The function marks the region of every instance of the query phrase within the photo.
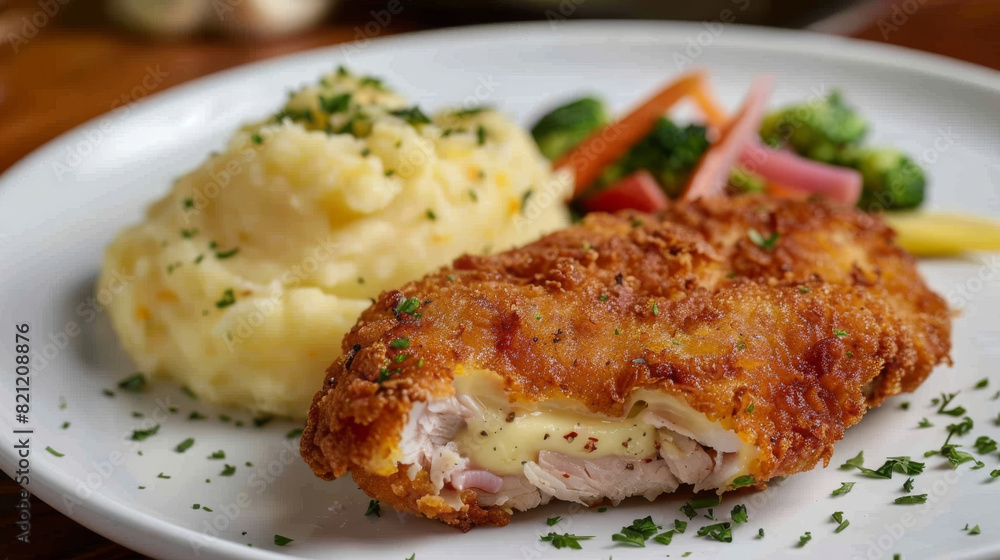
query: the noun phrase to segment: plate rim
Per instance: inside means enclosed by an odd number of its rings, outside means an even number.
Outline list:
[[[74,506],[90,514],[70,513],[62,497],[73,494],[78,481],[60,473],[54,461],[37,461],[32,464],[34,485],[28,490],[64,515],[113,541],[150,556],[160,556],[169,551],[187,551],[193,539],[208,539],[201,552],[208,558],[246,558],[279,559],[294,556],[258,548],[251,548],[171,523],[95,492]],[[796,30],[776,29],[727,23],[732,32],[716,37],[712,45],[746,45],[756,50],[786,51],[792,44],[799,53],[818,54],[844,61],[894,68],[961,82],[966,86],[982,88],[1000,98],[1000,71],[940,55],[873,41]],[[555,33],[550,23],[542,21],[466,26],[399,34],[371,39],[365,50],[393,51],[415,44],[438,44],[460,37],[481,44],[519,40],[540,43],[551,41],[585,43],[612,40],[651,43],[670,43],[685,39],[685,34],[703,31],[705,23],[632,20],[561,21]],[[152,94],[136,102],[133,109],[147,111],[196,95],[202,90],[225,86],[247,76],[292,63],[309,63],[310,59],[325,60],[329,66],[347,59],[344,48],[354,42],[322,46],[236,66],[193,79]],[[106,116],[105,112],[49,140],[15,163],[0,176],[0,199],[34,169],[43,164],[81,133]],[[16,461],[11,444],[0,447],[0,464],[9,476]],[[3,419],[2,424],[9,429],[0,436],[0,442],[14,444],[13,425]],[[663,36],[633,36],[636,31],[663,32]],[[147,540],[131,538],[140,535],[156,538]],[[134,121],[137,110],[124,121]]]

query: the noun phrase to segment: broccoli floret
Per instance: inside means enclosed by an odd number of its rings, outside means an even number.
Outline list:
[[[736,164],[730,172],[728,183],[737,193],[763,193],[766,189],[766,182],[762,177],[751,171],[742,165]]]
[[[623,157],[604,171],[599,182],[602,186],[610,185],[623,177],[641,169],[649,171],[661,186],[668,197],[675,198],[681,195],[689,175],[709,146],[705,127],[696,125],[678,126],[666,118],[661,118],[657,122],[652,132],[637,144]]]
[[[832,92],[825,100],[809,102],[800,105],[790,106],[766,116],[762,124],[760,134],[764,142],[774,147],[789,146],[801,155],[822,162],[838,164],[845,147],[859,144],[867,132],[868,122],[843,102],[839,92]]]
[[[923,203],[926,180],[924,172],[912,159],[893,148],[858,148],[853,150],[845,163],[859,171],[863,178],[863,190],[858,205],[861,209],[869,212],[883,210],[915,208]]]
[[[589,97],[580,99],[559,107],[544,115],[531,129],[531,133],[542,154],[551,160],[557,159],[582,141],[591,133],[609,122],[608,112],[601,101]]]

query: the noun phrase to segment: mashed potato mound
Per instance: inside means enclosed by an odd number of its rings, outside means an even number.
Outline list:
[[[465,253],[504,250],[568,225],[568,215],[562,201],[569,189],[568,177],[553,173],[526,132],[493,110],[475,108],[441,113],[430,118],[373,78],[357,76],[342,69],[293,94],[285,108],[271,120],[237,131],[223,152],[211,155],[201,167],[177,180],[166,197],[152,205],[144,222],[122,231],[107,250],[97,291],[110,287],[115,278],[135,278],[119,288],[107,309],[120,340],[138,367],[149,376],[171,378],[191,388],[202,400],[246,408],[255,412],[303,418],[328,365],[340,355],[342,338],[378,293],[424,275]]]

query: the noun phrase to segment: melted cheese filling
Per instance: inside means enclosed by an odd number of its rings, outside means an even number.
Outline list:
[[[656,457],[660,452],[658,429],[667,429],[694,439],[706,447],[727,453],[740,453],[741,470],[747,469],[752,449],[733,432],[692,409],[680,399],[658,391],[638,390],[633,394],[626,418],[613,418],[594,414],[578,403],[569,399],[551,400],[538,403],[509,403],[498,374],[483,370],[456,371],[455,388],[458,393],[470,396],[478,403],[482,416],[465,419],[467,424],[455,434],[454,441],[463,457],[467,457],[474,465],[500,476],[522,474],[524,463],[538,461],[539,451],[548,450],[572,457],[591,459],[612,456],[638,460]]]

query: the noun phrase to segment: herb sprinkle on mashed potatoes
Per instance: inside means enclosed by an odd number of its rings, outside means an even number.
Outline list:
[[[222,153],[212,154],[202,166],[177,180],[165,197],[151,206],[144,222],[121,231],[105,252],[98,293],[119,276],[135,278],[116,289],[107,309],[116,332],[137,367],[153,377],[170,378],[192,389],[202,400],[268,414],[303,418],[325,369],[341,354],[341,339],[380,292],[431,272],[462,254],[504,250],[570,224],[563,199],[569,192],[569,178],[554,174],[527,132],[495,111],[481,107],[427,115],[374,78],[354,75],[342,68],[313,85],[293,93],[285,107],[270,120],[237,130]]]

